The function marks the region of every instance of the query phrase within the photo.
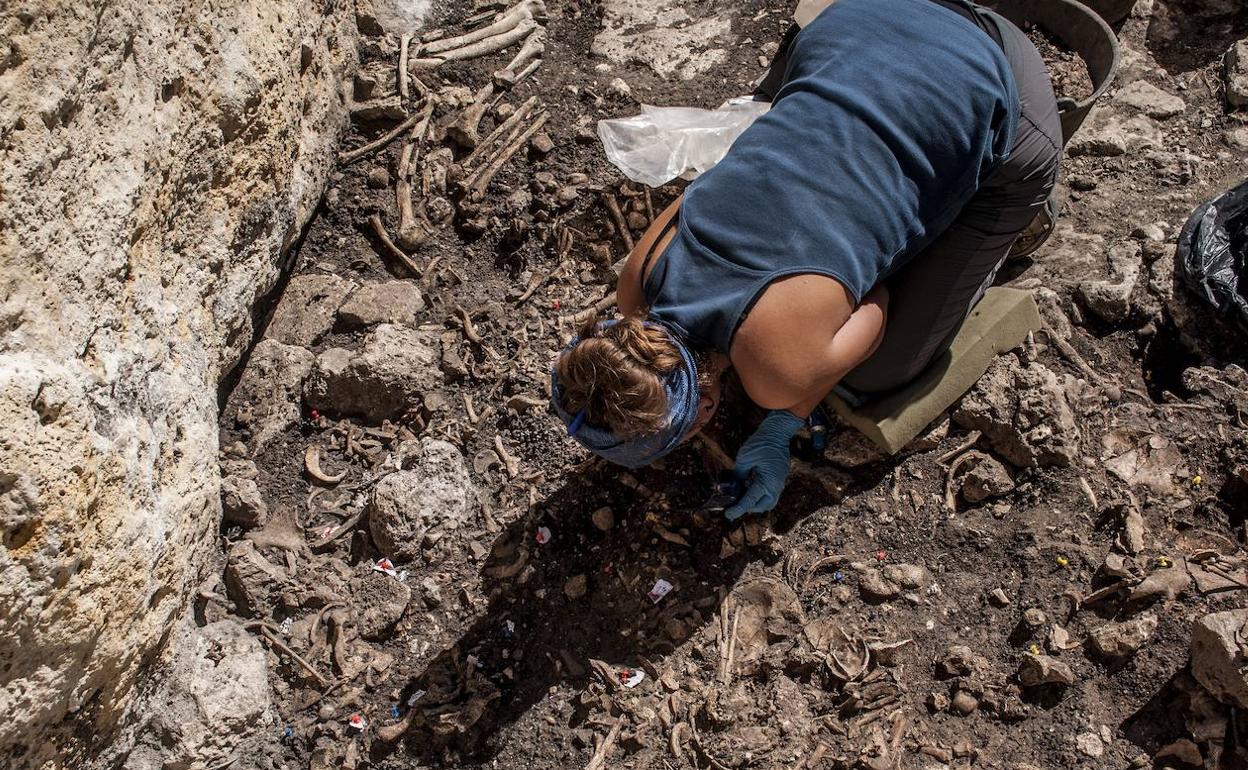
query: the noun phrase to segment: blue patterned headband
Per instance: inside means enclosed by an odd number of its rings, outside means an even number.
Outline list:
[[[567,428],[569,434],[590,451],[612,462],[630,468],[639,468],[660,459],[675,449],[693,426],[697,418],[700,393],[697,384],[697,369],[690,351],[680,339],[663,325],[653,322],[646,322],[647,327],[663,329],[681,355],[682,365],[662,377],[667,397],[668,413],[666,426],[656,433],[628,440],[617,438],[608,428],[595,426],[586,422],[585,409],[573,415],[562,408],[562,389],[559,382],[556,367],[552,366],[552,406]],[[617,321],[604,321],[599,328],[613,326]],[[579,337],[572,340],[565,352],[580,342]]]

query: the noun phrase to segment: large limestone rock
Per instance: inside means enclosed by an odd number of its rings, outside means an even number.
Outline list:
[[[382,553],[400,561],[411,560],[421,555],[430,543],[459,528],[472,510],[472,486],[464,459],[458,449],[444,441],[425,439],[422,443],[422,453],[408,470],[402,470],[386,476],[374,487],[368,510],[368,524],[375,544]]]
[[[969,429],[982,431],[984,437],[994,450],[1015,466],[1028,467],[1039,465],[1069,466],[1078,454],[1079,430],[1063,389],[1056,375],[1040,362],[1022,366],[1016,357],[1007,355],[998,358],[963,401],[954,415],[955,421]]]
[[[166,643],[211,550],[220,515],[217,424],[217,386],[252,340],[250,306],[275,285],[280,264],[322,195],[345,116],[339,85],[354,65],[354,16],[343,1],[231,0],[219,3],[42,0],[0,12],[0,347],[0,714],[0,752],[9,767],[88,767],[118,735],[117,726],[135,712],[138,677],[173,650]]]
[[[238,383],[230,394],[225,413],[248,439],[249,447],[256,453],[299,421],[301,414],[303,385],[315,366],[315,356],[305,348],[282,343],[274,339],[264,339],[256,345],[248,359]]]
[[[426,306],[423,296],[415,281],[395,280],[382,283],[366,285],[353,292],[339,310],[338,321],[348,329],[364,328],[379,324],[399,324],[414,325],[417,314]]]
[[[729,9],[712,4],[697,3],[686,0],[603,0],[602,5],[602,30],[593,40],[591,51],[618,64],[635,63],[647,66],[664,78],[691,79],[726,59],[726,47],[735,42]]]
[[[338,309],[357,285],[352,281],[335,275],[311,273],[297,276],[291,279],[286,287],[265,331],[265,337],[290,345],[313,345],[332,328]]]
[[[1199,683],[1212,695],[1225,703],[1244,709],[1248,707],[1248,626],[1248,609],[1236,609],[1206,615],[1194,623],[1191,640],[1191,671]]]
[[[305,386],[305,399],[309,406],[328,412],[361,416],[374,423],[401,417],[406,410],[419,406],[426,395],[442,383],[442,376],[438,366],[440,351],[438,339],[439,327],[415,329],[392,324],[382,324],[367,336],[361,350],[354,352],[332,347],[318,357],[315,370]]]
[[[267,678],[269,668],[259,641],[234,620],[223,620],[198,628],[186,623],[180,630],[179,653],[167,670],[166,690],[150,710],[152,721],[139,746],[131,753],[125,766],[126,770],[188,770],[205,767],[219,767],[237,758],[248,743],[276,731],[276,714],[272,706]]]

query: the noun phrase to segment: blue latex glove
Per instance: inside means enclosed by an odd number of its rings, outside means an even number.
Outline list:
[[[785,410],[772,410],[754,433],[742,446],[737,454],[734,474],[741,479],[750,479],[750,485],[739,501],[725,510],[725,516],[732,522],[746,513],[770,511],[777,504],[789,472],[791,439],[806,425],[806,421]]]

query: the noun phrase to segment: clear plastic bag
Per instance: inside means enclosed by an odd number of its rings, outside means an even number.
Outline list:
[[[656,188],[678,177],[691,179],[711,168],[722,159],[736,138],[772,105],[766,102],[755,101],[749,97],[737,97],[712,110],[683,107],[656,107],[642,104],[642,114],[633,117],[600,120],[597,129],[608,160],[630,179]]]

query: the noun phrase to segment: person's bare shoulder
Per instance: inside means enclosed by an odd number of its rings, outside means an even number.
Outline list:
[[[731,355],[733,365],[752,400],[764,408],[787,408],[807,397],[830,372],[829,356],[833,339],[852,313],[852,300],[841,284],[833,279],[815,275],[799,275],[782,279],[770,285],[738,329],[733,341]]]

